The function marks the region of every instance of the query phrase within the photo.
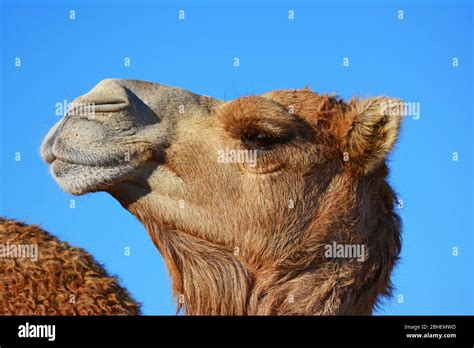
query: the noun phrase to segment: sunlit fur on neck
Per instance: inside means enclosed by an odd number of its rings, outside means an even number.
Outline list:
[[[397,260],[400,247],[399,231],[400,227],[398,216],[393,212],[392,205],[396,196],[385,181],[387,169],[384,164],[371,175],[362,178],[355,186],[347,175],[335,176],[318,202],[314,218],[297,244],[283,255],[280,262],[254,267],[232,251],[205,240],[194,237],[185,231],[178,231],[155,220],[152,206],[142,202],[129,208],[147,228],[155,244],[163,256],[172,281],[173,291],[178,304],[178,310],[183,309],[186,314],[197,315],[370,315],[380,296],[389,295],[391,290],[390,274]],[[363,263],[353,259],[325,259],[324,246],[332,242],[358,244],[366,244],[369,256]],[[371,196],[374,191],[383,197],[377,199]]]

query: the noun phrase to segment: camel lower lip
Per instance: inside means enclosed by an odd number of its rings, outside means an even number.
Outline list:
[[[97,165],[98,166],[92,165],[88,165],[76,163],[61,159],[55,159],[51,164],[51,170],[55,176],[58,175],[65,175],[74,174],[74,170],[82,170],[86,169],[91,172],[96,171],[105,171],[116,170],[122,167],[131,167],[131,165],[124,164],[120,165],[103,166]]]
[[[58,159],[55,159],[51,164],[50,170],[54,178],[63,189],[68,192],[74,194],[82,194],[96,191],[105,190],[112,185],[130,176],[135,170],[131,164],[123,164],[111,166],[92,166],[72,163]]]

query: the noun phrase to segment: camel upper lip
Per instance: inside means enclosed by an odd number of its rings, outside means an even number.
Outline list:
[[[57,158],[53,155],[48,153],[49,154],[45,154],[44,152],[41,154],[44,161],[48,164],[52,164]]]
[[[42,148],[41,154],[44,161],[51,165],[57,160],[70,164],[95,167],[111,167],[124,164],[123,154],[113,153],[86,153],[72,149],[65,148],[54,143]]]

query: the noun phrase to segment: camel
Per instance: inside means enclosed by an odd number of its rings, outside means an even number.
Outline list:
[[[116,278],[109,276],[102,266],[97,263],[89,253],[59,240],[47,232],[35,225],[29,225],[0,217],[0,315],[140,315],[140,306],[124,288],[120,287]]]
[[[402,117],[400,100],[388,97],[354,98],[347,102],[335,96],[321,95],[307,88],[298,90],[277,90],[259,95],[241,97],[226,102],[166,85],[136,80],[106,79],[73,102],[66,115],[48,133],[41,147],[42,158],[48,163],[53,177],[64,190],[75,195],[99,191],[108,192],[142,223],[164,259],[171,280],[178,311],[193,315],[370,315],[380,300],[391,293],[390,275],[397,261],[401,246],[401,223],[394,206],[396,195],[387,181],[388,170],[386,159],[397,139]]]

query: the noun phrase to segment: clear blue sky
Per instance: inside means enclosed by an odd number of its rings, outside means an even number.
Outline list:
[[[239,3],[210,1],[149,2],[141,1],[104,2],[82,1],[3,1],[1,12],[1,159],[0,214],[39,224],[62,239],[91,252],[110,272],[119,276],[122,282],[143,305],[144,314],[171,314],[175,312],[167,273],[161,258],[141,224],[105,193],[74,197],[62,192],[39,157],[39,148],[42,138],[59,117],[55,115],[55,105],[65,99],[69,101],[86,92],[102,79],[112,77],[143,79],[167,84],[227,100],[247,94],[257,94],[273,89],[310,87],[319,92],[335,92],[343,97],[382,95],[396,96],[409,102],[420,103],[420,119],[405,119],[400,140],[391,158],[391,182],[405,204],[400,211],[404,226],[402,259],[394,274],[394,298],[380,306],[379,314],[473,314],[473,95],[473,11],[470,1],[313,1],[244,1]],[[233,57],[240,57],[240,68],[233,67]],[[76,20],[69,20],[69,10],[76,10]],[[185,21],[178,19],[179,10],[185,10]],[[130,57],[131,67],[124,67],[124,57]],[[131,247],[131,256],[124,256],[124,247]],[[294,10],[294,20],[288,20],[288,10]],[[343,67],[343,57],[349,57],[349,67]],[[15,57],[21,58],[21,67],[15,67]],[[75,209],[69,208],[71,198],[76,200]],[[453,57],[458,57],[459,66],[453,67]],[[398,19],[398,10],[403,10],[404,20]],[[458,152],[459,160],[453,162],[453,152]],[[21,153],[21,161],[15,161],[16,152]],[[458,247],[459,255],[453,256],[453,247]]]

